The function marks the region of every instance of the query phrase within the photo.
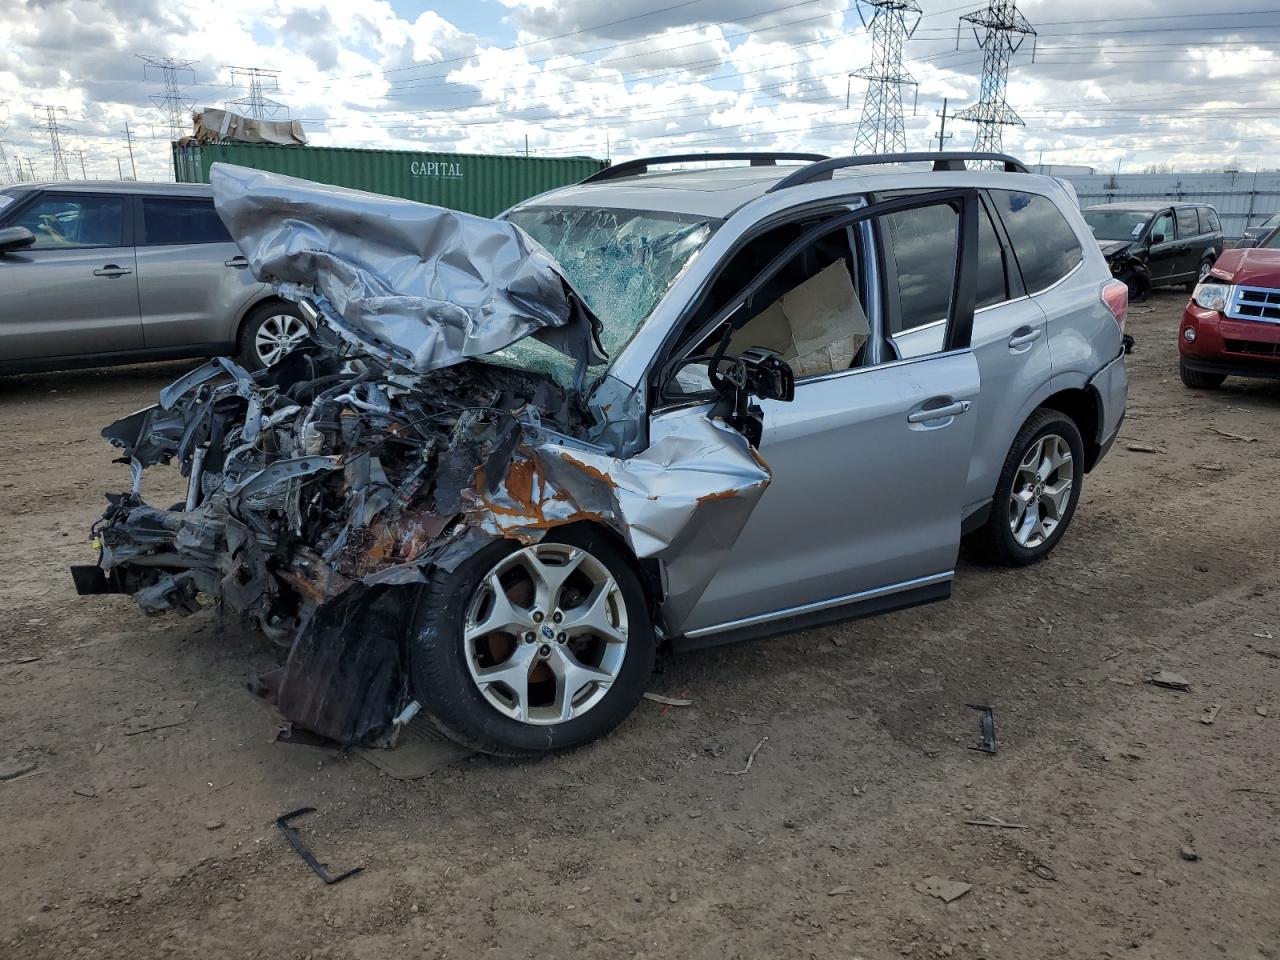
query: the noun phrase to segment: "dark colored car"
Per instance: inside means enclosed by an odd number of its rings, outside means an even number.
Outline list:
[[[1267,235],[1257,247],[1226,250],[1207,276],[1196,286],[1181,321],[1179,340],[1181,379],[1188,387],[1214,390],[1229,376],[1280,379],[1280,227]]]
[[[1246,248],[1260,246],[1263,240],[1274,230],[1280,227],[1280,213],[1275,213],[1264,220],[1259,224],[1245,229],[1241,238],[1234,246],[1238,248]]]
[[[1181,284],[1194,284],[1207,275],[1225,246],[1217,211],[1206,203],[1146,203],[1094,205],[1084,209],[1083,214],[1115,277],[1128,285],[1131,301],[1143,299],[1154,287]]]

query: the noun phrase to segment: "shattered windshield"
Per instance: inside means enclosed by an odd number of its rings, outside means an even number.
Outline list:
[[[611,359],[624,347],[675,280],[720,224],[718,220],[671,213],[585,207],[527,207],[514,210],[506,219],[519,226],[553,255],[574,287],[603,324],[601,340]],[[539,343],[527,339],[491,355],[498,361],[550,374],[565,384],[572,373],[573,361]]]
[[[1082,213],[1096,240],[1122,240],[1129,241],[1137,238],[1150,217],[1150,213],[1146,211],[1105,210],[1089,210]]]

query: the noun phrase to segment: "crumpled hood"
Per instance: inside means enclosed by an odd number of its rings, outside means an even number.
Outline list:
[[[1211,273],[1214,278],[1221,278],[1231,283],[1268,288],[1280,288],[1280,249],[1249,248],[1224,251],[1222,255],[1215,263]]]
[[[588,366],[608,359],[599,340],[600,324],[548,252],[513,224],[432,206],[225,164],[213,164],[210,175],[216,209],[259,281],[282,285],[283,294],[310,295],[332,325],[370,351],[390,358],[410,372],[421,374],[499,350],[529,335]]]
[[[1132,241],[1118,240],[1099,240],[1098,243],[1100,249],[1104,256],[1108,258],[1120,253],[1126,251],[1133,246]]]

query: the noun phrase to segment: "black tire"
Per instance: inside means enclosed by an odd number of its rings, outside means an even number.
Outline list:
[[[1209,390],[1218,389],[1226,379],[1226,375],[1222,374],[1209,373],[1197,371],[1188,367],[1185,362],[1180,360],[1179,365],[1179,371],[1180,377],[1185,386],[1192,389]]]
[[[1130,303],[1135,303],[1143,301],[1149,296],[1151,289],[1150,282],[1135,270],[1131,268],[1127,268],[1116,275],[1116,279],[1125,283],[1128,289]]]
[[[965,543],[977,554],[990,562],[1008,566],[1025,566],[1039,561],[1049,554],[1065,533],[1073,517],[1080,494],[1084,471],[1084,454],[1082,438],[1074,421],[1061,411],[1041,407],[1031,415],[1018,433],[1005,460],[993,499],[991,513],[985,525],[967,538]],[[1015,539],[1010,523],[1009,506],[1020,463],[1038,440],[1052,434],[1060,436],[1070,448],[1072,484],[1064,514],[1050,535],[1040,543],[1031,547],[1024,546]]]
[[[305,328],[305,323],[297,305],[284,301],[272,301],[255,306],[243,319],[237,342],[237,361],[246,369],[252,372],[262,369],[267,365],[256,346],[258,335],[264,324],[273,318],[282,316],[293,318]]]
[[[608,734],[633,711],[653,673],[656,641],[645,593],[629,557],[607,533],[587,528],[550,532],[543,542],[567,544],[586,550],[606,567],[620,589],[626,609],[628,627],[625,653],[616,677],[601,700],[579,717],[556,723],[536,725],[512,719],[487,701],[470,674],[462,629],[469,603],[484,577],[498,563],[523,547],[514,541],[495,541],[461,564],[452,574],[436,570],[421,593],[409,637],[409,669],[415,697],[451,738],[468,748],[492,755],[511,757],[532,756],[582,745]]]

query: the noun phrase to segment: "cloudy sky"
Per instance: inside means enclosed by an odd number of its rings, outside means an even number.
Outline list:
[[[150,99],[164,90],[160,72],[145,69],[139,54],[197,61],[179,79],[196,106],[220,107],[246,94],[237,66],[278,70],[279,115],[301,119],[312,143],[471,152],[524,152],[554,155],[632,156],[676,150],[776,149],[850,153],[866,83],[847,74],[870,61],[869,37],[850,0],[439,0],[0,0],[0,136],[12,171],[19,157],[41,178],[53,174],[45,105],[55,106],[72,176],[101,177],[130,170],[124,125],[131,129],[139,178],[171,177],[164,114]],[[1132,173],[1157,162],[1178,169],[1280,169],[1280,0],[1131,0],[1077,0],[1071,4],[1026,0],[1019,7],[1039,32],[1034,44],[1029,40],[1013,55],[1008,98],[1027,125],[1005,128],[1005,149],[1031,162],[1077,163]],[[903,56],[919,87],[904,89],[908,147],[926,148],[946,97],[952,110],[975,102],[983,59],[972,31],[957,19],[982,3],[918,0],[924,12]],[[948,148],[971,148],[974,125],[953,120]]]

